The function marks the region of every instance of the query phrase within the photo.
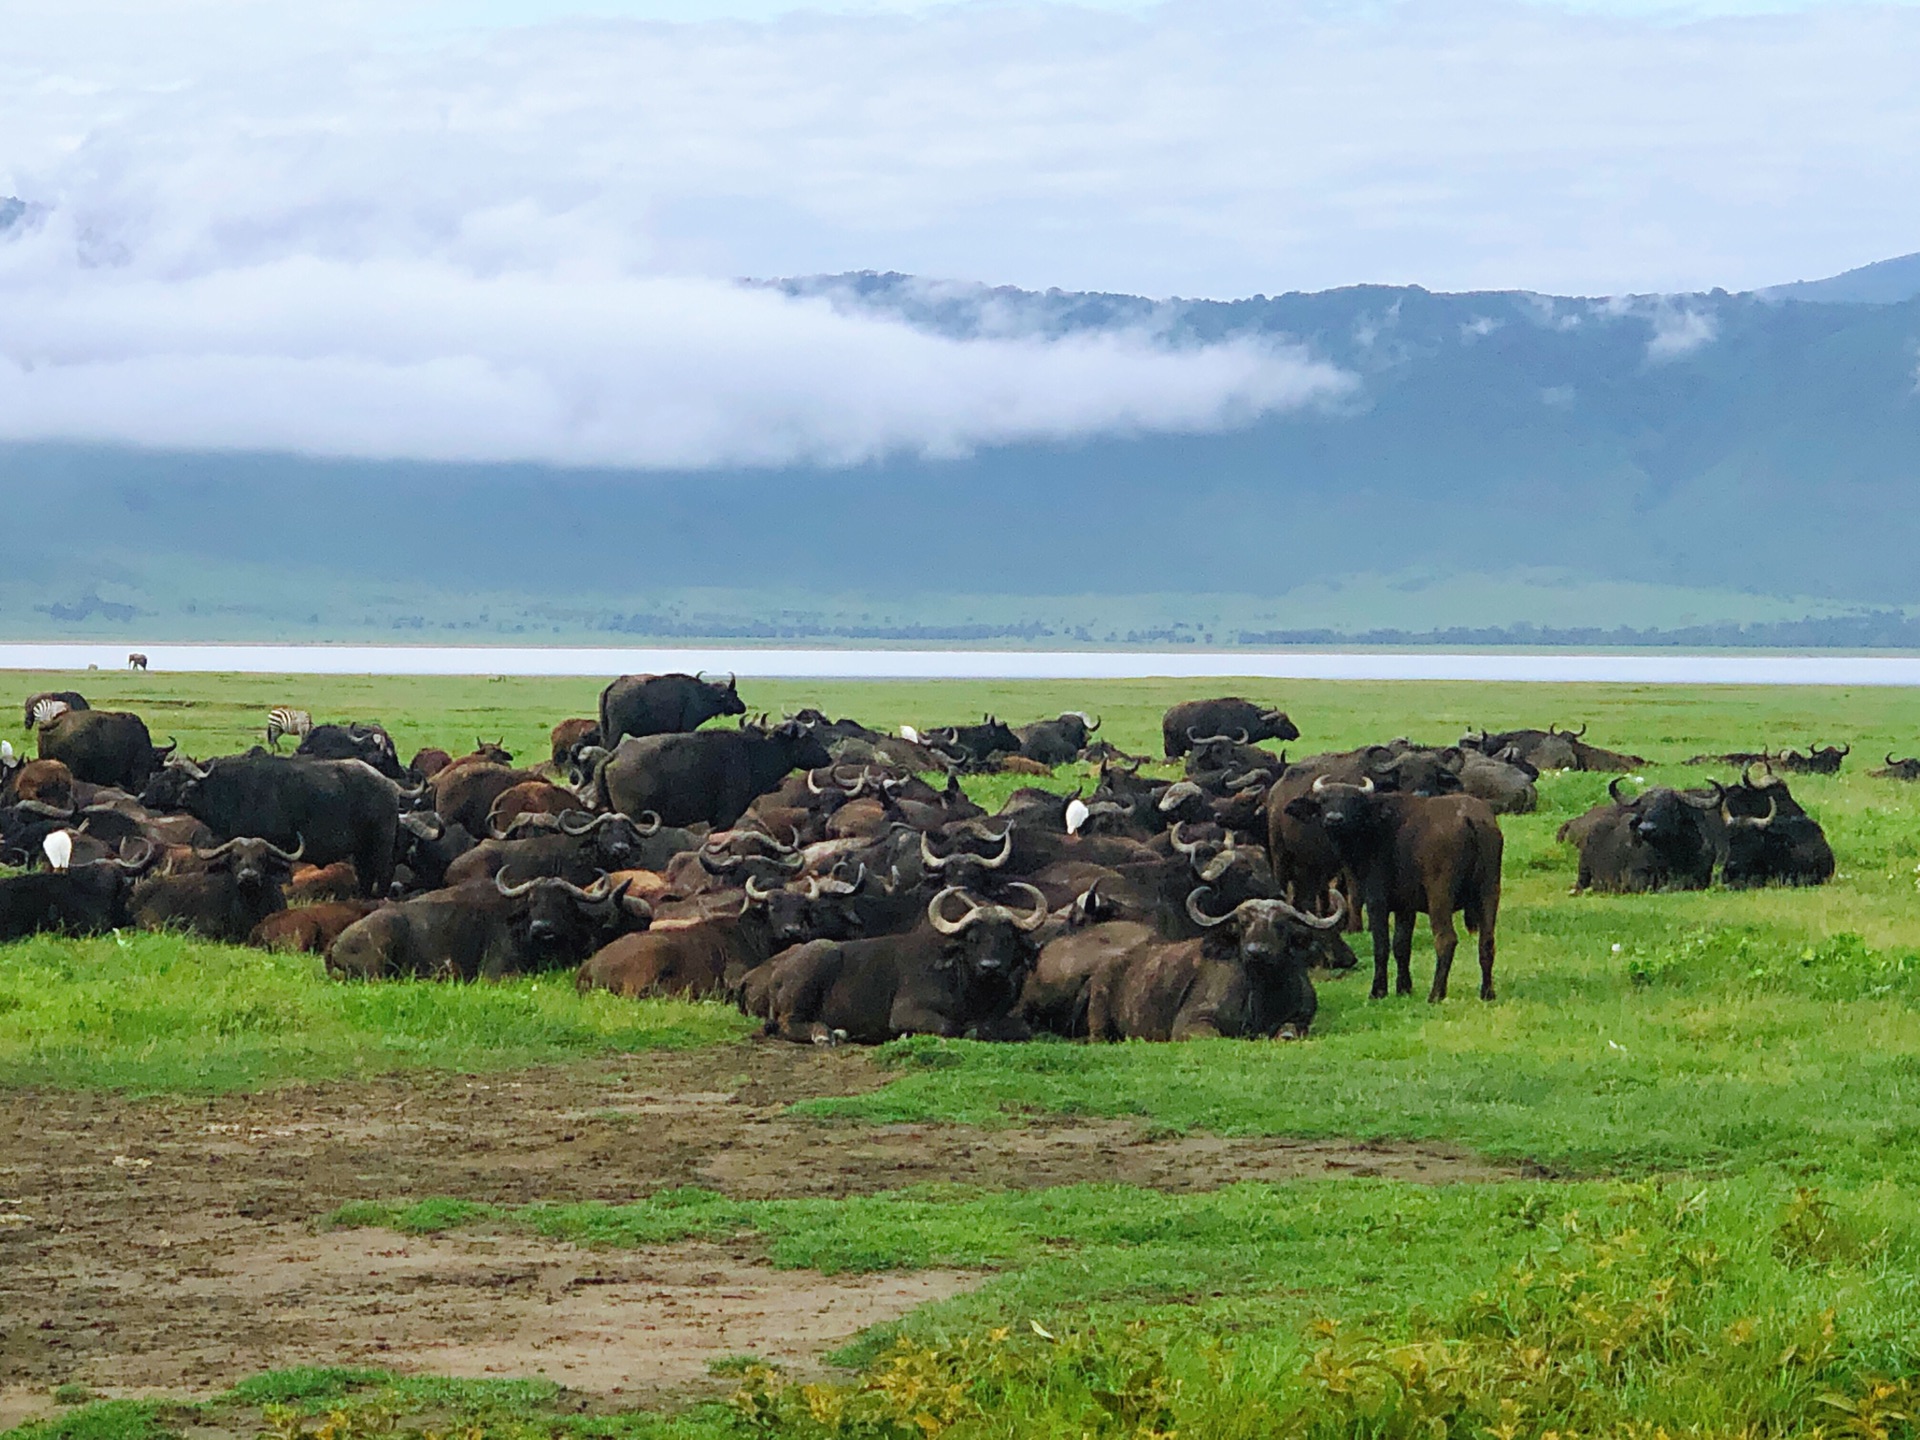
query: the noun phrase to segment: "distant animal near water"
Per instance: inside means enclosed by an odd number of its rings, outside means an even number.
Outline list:
[[[313,728],[313,721],[309,712],[285,707],[275,707],[269,711],[266,729],[266,737],[269,748],[277,750],[281,738],[291,736],[299,740],[308,736]]]
[[[144,671],[148,669],[149,662],[147,657],[144,653],[135,652],[128,654],[128,668]]]

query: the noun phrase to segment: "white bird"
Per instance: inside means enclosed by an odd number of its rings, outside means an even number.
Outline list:
[[[1090,810],[1087,804],[1076,796],[1068,803],[1065,813],[1067,834],[1078,835],[1090,815]]]
[[[903,724],[900,728],[900,737],[910,743],[920,744],[920,737],[916,729],[910,725]]]
[[[56,871],[66,871],[69,867],[73,850],[73,837],[71,831],[59,830],[44,837],[42,848],[51,868]]]

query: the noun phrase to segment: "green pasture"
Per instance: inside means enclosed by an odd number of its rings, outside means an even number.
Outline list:
[[[1074,1114],[1136,1117],[1148,1131],[1416,1140],[1471,1150],[1513,1164],[1513,1181],[1428,1188],[1363,1180],[1239,1186],[1188,1196],[1102,1185],[1010,1193],[968,1174],[947,1186],[852,1199],[743,1202],[694,1190],[613,1206],[478,1207],[461,1196],[375,1195],[317,1223],[511,1228],[599,1247],[743,1236],[777,1264],[838,1270],[937,1265],[982,1271],[984,1284],[853,1347],[851,1376],[811,1391],[742,1360],[735,1400],[665,1417],[573,1414],[540,1387],[414,1394],[422,1378],[292,1371],[215,1404],[289,1440],[330,1423],[336,1440],[410,1424],[512,1435],[1263,1435],[1412,1437],[1910,1435],[1920,1401],[1920,1241],[1912,1221],[1920,1158],[1920,792],[1865,775],[1886,750],[1920,750],[1920,691],[1251,681],[1218,687],[1282,703],[1305,733],[1294,755],[1397,736],[1451,742],[1467,727],[1590,722],[1589,740],[1648,756],[1647,778],[1692,783],[1708,772],[1679,764],[1695,752],[1846,740],[1855,748],[1842,776],[1791,781],[1833,840],[1840,876],[1823,889],[1627,897],[1569,896],[1574,861],[1553,830],[1604,795],[1607,776],[1546,776],[1539,815],[1508,818],[1497,1001],[1366,1000],[1364,977],[1324,979],[1314,1036],[1303,1044],[986,1045],[910,1039],[881,1051],[893,1081],[868,1095],[805,1103],[827,1145],[843,1126],[948,1120],[997,1127]],[[492,987],[332,985],[316,964],[151,935],[0,948],[0,1085],[111,1087],[142,1092],[247,1090],[307,1077],[512,1066],[649,1046],[756,1043],[723,1007],[576,997],[565,976]],[[244,746],[273,703],[388,724],[402,748],[497,738],[536,758],[554,719],[593,712],[598,681],[98,675],[77,682],[98,705],[128,704],[200,757]],[[743,682],[756,711],[812,705],[886,728],[1087,708],[1122,747],[1155,749],[1163,706],[1213,687],[1182,681],[1004,684]],[[13,1440],[100,1440],[198,1430],[210,1413],[118,1400],[27,1427]],[[968,784],[989,805],[1020,782],[994,776]],[[15,676],[21,694],[75,677]],[[1417,978],[1432,964],[1424,929],[1414,951]]]

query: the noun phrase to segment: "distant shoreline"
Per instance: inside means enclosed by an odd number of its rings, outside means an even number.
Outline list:
[[[131,649],[147,654],[154,672],[292,674],[587,676],[649,671],[729,671],[756,678],[1048,680],[1177,678],[1318,679],[1657,684],[1920,686],[1920,653],[1600,650],[1290,648],[1266,650],[996,650],[787,647],[603,647],[427,646],[340,644],[181,644],[124,642],[104,643],[0,643],[0,671],[121,671]]]

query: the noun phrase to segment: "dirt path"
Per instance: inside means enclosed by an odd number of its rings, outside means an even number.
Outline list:
[[[803,1368],[862,1329],[978,1280],[941,1271],[831,1278],[763,1266],[750,1243],[594,1253],[532,1238],[466,1234],[407,1240],[383,1231],[316,1232],[312,1221],[346,1200],[442,1195],[509,1204],[540,1200],[628,1200],[667,1185],[700,1185],[742,1198],[849,1195],[944,1179],[1020,1188],[1099,1180],[1189,1191],[1241,1180],[1358,1173],[1437,1182],[1505,1178],[1514,1172],[1436,1148],[1192,1137],[1147,1142],[1133,1123],[1078,1121],[997,1132],[934,1124],[862,1127],[790,1119],[782,1112],[796,1099],[874,1089],[888,1078],[861,1053],[744,1044],[488,1077],[424,1076],[291,1087],[264,1094],[182,1102],[63,1092],[0,1093],[0,1377],[34,1392],[70,1380],[110,1391],[209,1392],[257,1371],[294,1364],[376,1364],[456,1375],[542,1375],[579,1389],[642,1399],[701,1385],[709,1358],[751,1351]]]

